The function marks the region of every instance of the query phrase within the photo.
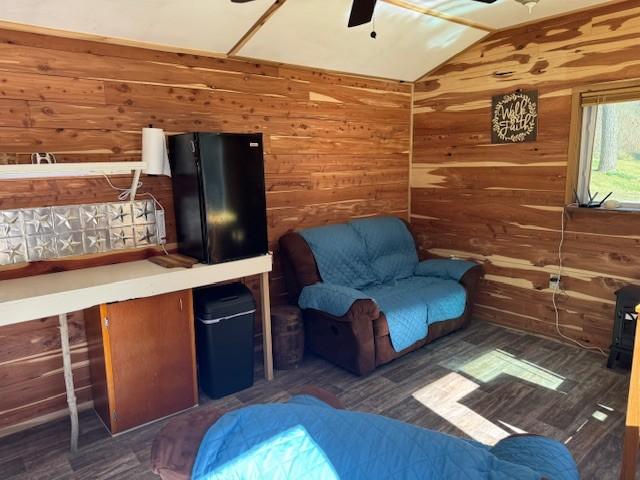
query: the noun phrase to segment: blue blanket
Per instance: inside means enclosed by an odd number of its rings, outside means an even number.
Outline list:
[[[325,312],[337,317],[341,317],[345,315],[355,301],[361,299],[373,299],[361,291],[352,288],[324,283],[321,282],[304,288],[301,293],[298,302],[300,307],[304,309],[313,309]]]
[[[385,313],[389,326],[391,340],[394,350],[399,352],[427,336],[429,325],[438,322],[459,317],[463,314],[466,304],[466,291],[457,281],[428,277],[409,277],[392,283],[364,288],[363,293],[375,300],[381,311]]]
[[[299,306],[304,309],[311,308],[327,312],[335,316],[343,316],[356,299],[369,298],[376,302],[386,317],[389,328],[391,342],[395,351],[399,352],[426,337],[429,324],[459,317],[464,311],[466,303],[466,291],[457,281],[475,263],[462,261],[444,260],[433,260],[419,263],[413,238],[404,223],[396,217],[377,217],[355,220],[349,223],[304,229],[299,232],[311,248],[323,282],[303,289],[299,299]]]
[[[313,440],[304,427],[297,425],[274,436],[254,446],[235,458],[212,471],[206,478],[213,480],[247,480],[264,478],[271,480],[302,479],[307,480],[340,480],[330,462],[324,453]]]
[[[328,479],[335,477],[345,480],[401,479],[405,478],[463,480],[480,479],[503,480],[540,480],[543,473],[555,480],[578,480],[578,474],[570,454],[564,446],[552,441],[553,455],[549,457],[550,463],[540,460],[540,470],[535,460],[541,458],[538,451],[540,444],[532,447],[524,442],[518,450],[518,459],[528,459],[530,466],[500,459],[486,446],[375,415],[334,409],[313,397],[299,395],[286,404],[254,405],[224,415],[209,429],[200,446],[192,472],[193,480],[234,479],[268,479],[287,480],[324,478],[317,475],[325,471]]]

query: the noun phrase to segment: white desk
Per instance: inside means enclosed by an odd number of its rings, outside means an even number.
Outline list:
[[[77,451],[78,427],[78,417],[70,356],[67,317],[67,313],[88,308],[96,305],[152,296],[187,289],[194,288],[260,274],[262,325],[265,379],[272,380],[273,373],[269,289],[268,274],[272,269],[272,255],[251,258],[214,265],[197,264],[191,269],[178,268],[166,269],[145,260],[0,281],[0,327],[56,315],[59,316],[65,381],[72,427],[71,450]]]

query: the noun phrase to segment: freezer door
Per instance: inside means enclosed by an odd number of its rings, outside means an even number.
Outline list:
[[[198,133],[207,233],[206,241],[210,262],[215,263],[261,255],[268,252],[266,213],[265,187],[262,142],[262,134],[222,134]]]
[[[202,208],[202,197],[197,146],[197,138],[194,133],[169,136],[169,151],[172,180],[178,247],[180,253],[195,258],[204,263],[209,263],[205,246],[204,217],[204,208]]]

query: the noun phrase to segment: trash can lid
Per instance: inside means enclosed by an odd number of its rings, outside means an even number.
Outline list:
[[[198,318],[206,320],[231,316],[236,314],[255,310],[255,303],[250,290],[240,282],[226,285],[206,287],[194,290],[194,295],[195,313]]]

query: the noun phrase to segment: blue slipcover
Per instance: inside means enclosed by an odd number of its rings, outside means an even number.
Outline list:
[[[384,283],[413,276],[418,261],[418,257],[416,252],[415,243],[405,224],[399,219],[395,217],[376,217],[356,220],[349,223],[363,240],[368,258],[379,283]]]
[[[467,270],[476,265],[472,262],[455,260],[432,260],[419,263],[413,238],[404,223],[396,217],[376,217],[355,220],[346,224],[332,225],[301,230],[300,234],[310,246],[318,267],[322,282],[303,289],[299,298],[299,306],[304,309],[310,308],[323,311],[336,316],[343,316],[357,299],[370,298],[377,303],[387,320],[391,342],[395,351],[401,351],[427,336],[429,324],[459,317],[464,311],[466,304],[466,292],[458,281]]]
[[[411,478],[429,480],[443,479],[454,480],[486,479],[497,480],[540,480],[543,474],[555,480],[575,480],[579,478],[571,455],[562,444],[549,440],[546,445],[522,443],[518,455],[517,462],[501,459],[488,447],[377,415],[334,409],[311,396],[297,396],[286,404],[256,405],[243,408],[224,415],[207,432],[200,446],[192,472],[193,480],[205,480],[231,478],[272,479],[271,472],[279,472],[278,479],[292,480],[314,478],[323,461],[314,446],[321,450],[338,478],[345,480]],[[311,437],[313,444],[306,442],[303,448],[295,448],[296,442],[288,441],[291,430],[299,432],[301,428]],[[540,448],[550,448],[554,455],[543,455],[547,460],[540,470],[535,459],[541,458]],[[293,466],[290,472],[281,468],[282,464]],[[256,470],[256,450],[261,470]],[[222,477],[221,472],[234,474]]]
[[[463,314],[466,304],[466,290],[456,281],[430,277],[409,277],[390,284],[368,287],[362,290],[365,295],[374,299],[378,305],[380,310],[385,313],[389,326],[393,348],[397,351],[401,351],[421,339],[426,337],[428,333],[428,326],[434,323],[459,317]],[[393,321],[393,330],[391,325]]]
[[[304,305],[304,308],[310,308],[323,311],[332,315],[340,317],[347,313],[352,304],[359,299],[366,299],[370,297],[361,291],[348,287],[323,283],[317,283],[303,289],[299,298],[299,305]]]
[[[368,258],[361,239],[357,233],[349,224],[336,224],[306,229],[299,232],[309,245],[314,255],[320,275],[325,283],[358,289],[376,283],[377,279]]]
[[[435,277],[459,281],[468,270],[477,265],[473,262],[464,260],[440,259],[430,259],[419,263],[415,268],[414,274],[418,276]]]

